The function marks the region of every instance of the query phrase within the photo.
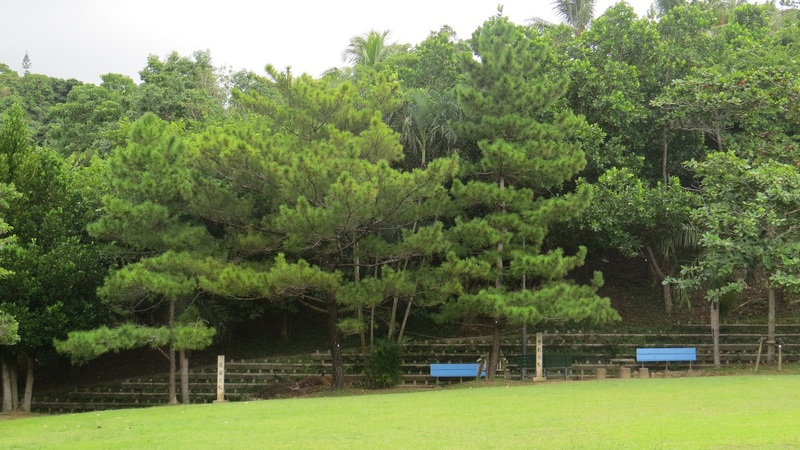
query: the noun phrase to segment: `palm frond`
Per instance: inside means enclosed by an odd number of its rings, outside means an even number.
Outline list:
[[[596,0],[555,0],[552,5],[558,17],[568,24],[573,27],[576,35],[580,34],[587,29],[593,18]]]

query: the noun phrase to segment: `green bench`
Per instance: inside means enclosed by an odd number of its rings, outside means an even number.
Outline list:
[[[561,353],[544,353],[543,358],[544,377],[548,377],[548,372],[553,372],[560,371],[564,379],[569,379],[572,366],[572,355]],[[517,355],[517,365],[520,370],[536,370],[536,354]]]

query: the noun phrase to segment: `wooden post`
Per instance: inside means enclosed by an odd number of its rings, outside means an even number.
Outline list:
[[[544,380],[543,373],[543,335],[540,331],[536,335],[536,372],[535,381],[540,381]]]
[[[217,398],[213,403],[222,403],[226,402],[225,397],[225,359],[224,355],[218,355],[217,370]]]
[[[527,369],[525,366],[525,358],[527,351],[527,328],[526,324],[523,324],[522,333],[522,345],[521,349],[522,353],[522,361],[521,378],[523,382],[527,375]],[[524,280],[524,274],[523,277]]]
[[[763,345],[765,338],[762,336],[759,341],[759,344],[757,357],[754,371],[757,372],[759,368],[761,357],[763,346]]]

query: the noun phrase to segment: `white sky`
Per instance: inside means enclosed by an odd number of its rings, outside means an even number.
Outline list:
[[[62,78],[75,78],[98,85],[100,75],[111,72],[125,74],[139,82],[138,71],[145,67],[148,54],[155,54],[162,58],[173,50],[187,56],[197,50],[210,50],[214,65],[249,70],[262,74],[264,66],[269,63],[281,69],[291,64],[294,73],[308,72],[316,77],[329,68],[344,66],[341,56],[351,37],[372,30],[391,30],[390,42],[417,44],[445,24],[454,28],[460,38],[465,39],[503,4],[505,13],[514,23],[523,24],[533,16],[556,22],[551,0],[395,0],[390,2],[378,0],[221,0],[0,0],[0,60],[22,75],[22,60],[27,50],[32,64],[31,72]],[[627,0],[642,17],[653,0]],[[595,17],[600,15],[618,0],[597,0]]]

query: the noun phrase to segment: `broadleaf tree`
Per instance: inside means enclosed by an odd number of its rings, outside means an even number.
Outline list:
[[[4,268],[10,272],[0,279],[0,309],[14,316],[19,324],[20,342],[3,349],[1,358],[7,376],[11,377],[12,401],[11,409],[29,410],[32,399],[34,368],[53,356],[52,339],[65,336],[67,331],[76,327],[93,326],[105,318],[104,308],[97,306],[95,290],[102,278],[104,261],[85,233],[85,219],[91,216],[92,200],[86,191],[79,189],[81,170],[72,168],[52,149],[35,145],[28,130],[24,112],[21,107],[12,104],[0,129],[0,183],[13,187],[20,194],[2,199],[7,205],[3,217],[13,229],[16,243],[0,247],[0,259]],[[21,401],[17,398],[16,373],[17,360],[26,363],[25,384]]]
[[[775,363],[775,313],[776,291],[800,292],[800,260],[798,250],[800,246],[800,220],[797,207],[800,201],[800,175],[795,165],[772,160],[748,160],[730,152],[718,152],[709,155],[706,161],[690,164],[703,181],[701,194],[703,199],[702,206],[692,212],[692,220],[702,231],[700,246],[702,250],[696,262],[683,268],[680,278],[671,281],[687,289],[703,288],[711,306],[712,327],[716,344],[718,338],[720,301],[727,295],[744,291],[766,290],[769,314],[768,323],[768,363]],[[719,352],[715,349],[715,364],[719,366]]]

